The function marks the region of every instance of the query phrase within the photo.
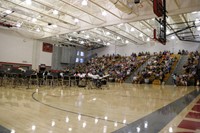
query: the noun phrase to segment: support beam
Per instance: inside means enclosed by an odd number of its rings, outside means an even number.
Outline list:
[[[184,15],[182,13],[181,15],[186,23],[189,28],[189,25]],[[194,39],[195,39],[195,37],[192,30],[191,29],[190,27],[190,32],[191,32]]]
[[[171,28],[170,29],[174,31],[174,32],[167,35],[168,36],[175,34],[176,34],[177,37],[180,38],[177,33],[178,33],[191,28],[196,26],[189,26],[180,30],[176,31],[169,25],[167,25]]]

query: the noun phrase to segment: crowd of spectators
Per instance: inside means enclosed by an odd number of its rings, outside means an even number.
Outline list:
[[[199,57],[199,52],[197,51],[195,52],[193,52],[187,53],[188,57],[188,59],[186,63],[185,64],[182,69],[184,70],[183,74],[177,75],[176,73],[173,75],[174,85],[181,86],[197,85],[198,76],[197,72],[197,68]],[[186,55],[185,53],[184,55]]]
[[[122,56],[118,54],[114,54],[110,55],[108,54],[100,57],[96,57],[92,58],[85,63],[77,64],[72,68],[66,67],[64,70],[58,71],[51,70],[47,71],[33,71],[33,73],[37,74],[39,77],[51,75],[54,77],[73,76],[87,75],[89,73],[93,75],[99,75],[100,77],[105,75],[109,75],[109,80],[115,82],[121,82],[121,83],[143,64],[146,62],[147,65],[140,71],[132,77],[133,83],[143,84],[142,83],[150,84],[155,80],[159,80],[161,84],[164,80],[165,76],[171,74],[171,70],[173,65],[177,60],[177,58],[174,54],[169,51],[165,51],[163,52],[156,52],[152,55],[148,52],[133,53],[129,56]],[[199,56],[199,52],[190,52],[183,50],[179,50],[178,54],[183,55],[187,55],[188,57],[187,63],[183,67],[184,73],[180,75],[174,74],[173,79],[175,85],[186,85],[197,84],[197,67]]]
[[[160,80],[161,84],[162,83],[164,78],[166,74],[171,72],[171,69],[174,62],[178,60],[177,59],[176,56],[172,56],[173,54],[168,51],[163,51],[165,52],[154,53],[154,54],[150,60],[148,60],[146,67],[140,72],[137,75],[133,76],[133,83],[140,83],[138,84],[144,83],[148,84],[153,82],[155,79]]]

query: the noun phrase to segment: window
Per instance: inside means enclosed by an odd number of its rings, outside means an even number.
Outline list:
[[[84,56],[84,52],[81,51],[80,56]]]
[[[80,58],[80,63],[83,63],[84,62],[83,58]]]
[[[77,51],[77,56],[79,56],[79,51]]]
[[[80,62],[79,61],[79,58],[76,58],[76,63]]]

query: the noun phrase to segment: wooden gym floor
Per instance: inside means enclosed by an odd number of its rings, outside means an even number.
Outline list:
[[[109,84],[109,89],[106,88],[102,89],[94,89],[90,90],[76,87],[67,87],[63,89],[60,87],[41,87],[31,86],[30,90],[25,87],[18,87],[14,88],[10,87],[0,87],[0,133],[66,133],[70,132],[75,133],[108,133],[112,132],[117,133],[151,133],[188,132],[192,133],[199,132],[200,126],[200,99],[200,95],[199,87],[180,87],[168,86],[146,85],[121,84],[115,83],[117,84]]]

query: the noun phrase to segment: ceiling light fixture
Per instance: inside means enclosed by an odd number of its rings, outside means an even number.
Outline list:
[[[84,37],[88,38],[91,36],[87,35]]]
[[[96,41],[100,42],[102,40],[99,39]]]
[[[27,5],[31,5],[32,4],[32,0],[27,0],[25,1]]]
[[[7,14],[10,14],[14,11],[8,10],[3,11]]]
[[[108,45],[110,45],[109,41],[107,44]],[[107,118],[106,116],[105,119]]]
[[[139,36],[142,37],[143,37],[143,34],[141,32]]]
[[[196,19],[195,22],[195,24],[198,24],[200,22],[199,19]]]
[[[55,24],[52,25],[53,28],[57,28],[58,26]]]
[[[135,31],[135,30],[132,26],[131,31]]]
[[[75,18],[74,21],[76,23],[80,22],[79,21],[79,19]]]
[[[83,0],[81,4],[84,6],[87,6],[88,2],[87,4],[87,0]]]
[[[171,36],[171,39],[174,40],[175,38],[175,36]]]
[[[197,12],[198,11],[194,11],[193,13],[192,11],[192,14],[196,14]]]
[[[117,37],[118,41],[120,38],[118,35]]]
[[[197,27],[197,31],[200,31],[200,27]]]
[[[38,28],[35,30],[38,32],[40,32],[40,29]]]
[[[36,18],[32,18],[32,22],[36,22],[38,20]]]
[[[58,15],[58,11],[57,10],[53,10],[53,14],[56,15]]]
[[[18,23],[17,22],[16,27],[20,28],[22,24],[20,23]]]
[[[84,41],[80,41],[80,44],[84,44]]]
[[[107,15],[107,12],[106,11],[102,11],[102,15],[105,16]]]
[[[106,35],[110,35],[110,32],[106,32]]]
[[[167,29],[166,34],[170,34],[170,31],[168,30]]]
[[[126,44],[130,42],[128,41],[127,39],[125,42]]]
[[[149,36],[147,39],[147,42],[151,41],[150,40]]]

